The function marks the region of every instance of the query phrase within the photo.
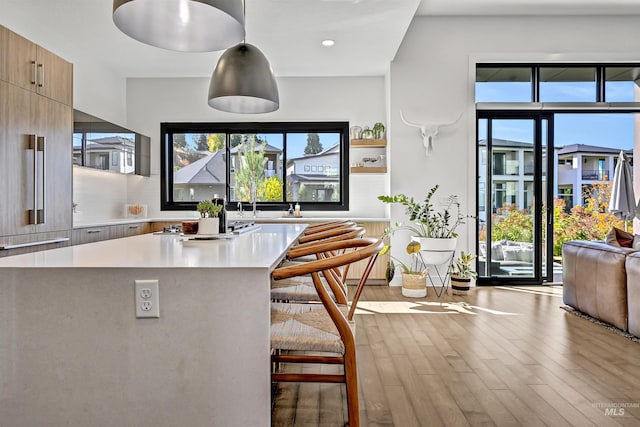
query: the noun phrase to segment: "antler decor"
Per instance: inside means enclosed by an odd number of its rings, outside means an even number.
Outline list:
[[[406,125],[419,128],[421,131],[421,135],[423,139],[423,143],[426,150],[426,156],[430,156],[432,154],[433,146],[433,141],[435,137],[438,133],[441,128],[447,127],[452,125],[456,123],[462,117],[462,112],[454,121],[446,123],[442,123],[426,122],[422,124],[409,122],[403,115],[402,111],[400,111],[401,119]]]

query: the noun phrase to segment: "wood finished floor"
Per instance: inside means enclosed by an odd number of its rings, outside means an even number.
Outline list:
[[[444,293],[441,299],[435,298],[431,289],[427,298],[417,299],[403,298],[399,287],[369,286],[363,293],[356,318],[361,426],[368,426],[561,426],[640,426],[640,345],[605,328],[562,310],[561,287],[502,288],[496,287],[477,287],[467,298]],[[274,399],[272,426],[341,426],[347,421],[343,384],[295,384],[279,384]]]

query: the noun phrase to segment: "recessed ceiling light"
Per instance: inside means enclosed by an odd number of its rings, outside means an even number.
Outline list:
[[[328,47],[335,45],[335,41],[331,39],[326,39],[322,41],[322,45]]]

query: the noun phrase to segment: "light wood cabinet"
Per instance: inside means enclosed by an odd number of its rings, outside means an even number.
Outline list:
[[[106,240],[110,239],[110,226],[99,226],[97,227],[86,227],[73,229],[72,234],[72,244],[75,245],[90,243]]]
[[[152,232],[152,225],[148,222],[137,222],[135,223],[130,223],[102,226],[75,228],[72,233],[72,244],[75,245],[90,243],[106,240],[128,237]]]
[[[73,123],[72,98],[72,65],[4,27],[0,27],[0,121],[0,203],[0,237],[33,235],[18,240],[42,241],[43,233],[68,233],[72,226],[72,176],[71,147]],[[32,82],[39,62],[43,64],[44,75],[40,75],[41,86]],[[33,60],[36,67],[29,66]]]
[[[73,105],[73,68],[72,64],[21,36],[1,26],[0,31],[0,46],[2,46],[2,64],[0,68],[0,79],[22,88],[52,99],[69,106]]]
[[[63,231],[38,233],[23,235],[5,236],[0,238],[0,258],[7,256],[35,252],[48,249],[52,249],[67,246],[71,244],[71,230]]]
[[[389,254],[378,256],[378,257],[368,278],[367,284],[374,285],[387,285],[386,274],[386,270],[389,259]],[[379,222],[362,222],[357,224],[365,228],[365,237],[377,238],[381,238],[385,230],[390,224],[384,220]],[[348,272],[347,279],[349,284],[357,283],[363,273],[368,261],[364,260],[351,265]]]

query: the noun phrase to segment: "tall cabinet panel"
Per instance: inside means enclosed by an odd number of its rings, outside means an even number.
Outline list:
[[[31,233],[35,232],[35,227],[29,222],[29,210],[33,208],[34,177],[33,172],[33,151],[29,149],[29,135],[32,131],[30,107],[32,96],[36,96],[25,89],[0,81],[0,124],[2,131],[0,142],[1,163],[0,172],[2,179],[0,184],[2,203],[0,207],[0,235],[10,235]]]
[[[44,209],[44,217],[36,227],[36,232],[67,230],[72,228],[72,167],[71,163],[72,153],[71,137],[73,130],[73,112],[71,107],[38,95],[32,95],[31,109],[34,132],[45,146],[39,146],[38,157],[41,166],[44,158],[44,167],[40,170],[38,186],[40,187],[37,196],[39,203],[38,209]]]
[[[45,242],[69,236],[72,225],[72,143],[73,121],[72,98],[72,65],[0,25],[0,242],[0,249],[20,245],[20,252],[29,244],[35,250],[39,249],[39,240]],[[5,256],[13,250],[0,250],[0,256]],[[41,247],[51,247],[50,243]]]

